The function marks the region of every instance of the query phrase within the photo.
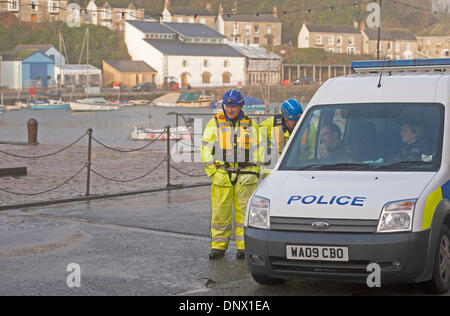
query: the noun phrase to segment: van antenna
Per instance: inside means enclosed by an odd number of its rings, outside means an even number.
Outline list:
[[[389,44],[386,49],[385,57],[384,58],[382,67],[380,75],[378,84],[377,88],[381,88],[382,85],[381,84],[382,77],[384,72],[384,67],[387,60],[386,59],[389,47]]]

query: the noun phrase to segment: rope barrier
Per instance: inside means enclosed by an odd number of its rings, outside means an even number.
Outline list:
[[[0,150],[0,153],[2,153],[6,155],[11,156],[18,158],[29,159],[37,159],[44,158],[59,154],[60,153],[68,149],[73,146],[84,138],[88,133],[87,131],[85,134],[84,134],[75,141],[67,146],[53,153],[39,156],[23,156],[15,154],[10,153]]]
[[[128,153],[135,152],[142,150],[148,147],[157,141],[165,132],[166,131],[163,131],[154,139],[150,142],[144,146],[136,149],[128,150],[122,150],[114,148],[104,144],[98,140],[94,137],[92,137],[92,140],[96,142],[99,145],[112,151],[124,153]]]
[[[170,167],[182,174],[190,177],[202,177],[206,176],[206,174],[196,175],[190,174],[186,172],[179,169],[171,164],[170,163]]]
[[[139,177],[132,179],[128,180],[114,179],[107,177],[97,172],[91,168],[91,172],[100,177],[108,181],[122,183],[126,183],[136,181],[144,178],[153,172],[161,166],[166,160],[165,157],[157,166],[153,168],[149,171],[143,175]]]
[[[6,189],[0,188],[0,191],[4,191],[3,192],[15,195],[28,196],[34,196],[38,195],[45,194],[58,189],[71,181],[81,173],[87,166],[85,164],[80,170],[67,180],[63,183],[54,188],[45,191],[34,193],[22,193],[10,191]]]

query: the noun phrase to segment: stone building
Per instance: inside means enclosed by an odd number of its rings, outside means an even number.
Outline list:
[[[275,6],[272,14],[237,14],[237,8],[235,7],[233,14],[225,13],[221,4],[216,22],[216,30],[227,38],[230,42],[239,43],[246,45],[259,45],[268,47],[270,49],[274,46],[280,46],[281,44],[282,24],[278,17],[277,9]]]
[[[213,29],[215,29],[215,21],[216,15],[212,12],[211,8],[211,4],[207,4],[205,9],[187,8],[171,8],[169,0],[165,0],[164,7],[161,20],[163,22],[186,23],[197,23],[204,24]]]
[[[445,36],[417,36],[418,44],[418,52],[419,58],[450,58],[450,35]]]
[[[69,1],[51,0],[6,0],[4,1],[0,1],[0,13],[9,12],[15,15],[20,20],[24,22],[43,22],[66,21],[70,13],[67,9]]]
[[[393,59],[413,59],[418,58],[418,42],[416,37],[413,32],[408,29],[381,29],[380,52],[379,54],[380,58]],[[378,37],[378,30],[374,29],[366,29],[361,31],[363,36],[363,53],[377,57]]]
[[[303,24],[298,37],[298,48],[320,48],[328,52],[335,53],[344,53],[358,55],[363,54],[362,35],[358,27],[345,25],[327,25],[307,24]]]

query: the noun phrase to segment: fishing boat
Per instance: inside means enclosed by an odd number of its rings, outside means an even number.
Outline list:
[[[113,105],[103,98],[87,98],[85,99],[80,99],[76,101],[78,102],[71,102],[69,103],[70,107],[71,110],[76,112],[83,111],[114,111],[119,109],[119,105]]]
[[[156,129],[141,127],[135,127],[131,134],[131,138],[134,140],[161,140],[163,141],[167,139],[167,134],[165,129]],[[191,132],[187,127],[183,126],[178,127],[170,128],[170,140],[175,140],[177,141],[182,139],[187,140],[191,140]]]

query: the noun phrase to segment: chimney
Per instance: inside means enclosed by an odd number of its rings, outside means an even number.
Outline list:
[[[361,22],[360,25],[360,30],[362,31],[366,30],[366,26],[364,22]]]
[[[222,5],[222,2],[219,6],[219,10],[218,11],[219,15],[221,15],[221,17],[224,13],[224,9]]]
[[[277,6],[274,6],[273,12],[273,16],[277,18],[278,18],[278,13]]]

